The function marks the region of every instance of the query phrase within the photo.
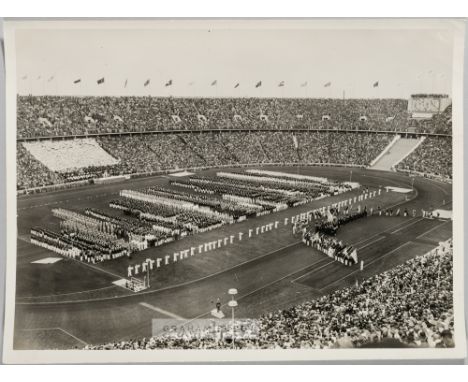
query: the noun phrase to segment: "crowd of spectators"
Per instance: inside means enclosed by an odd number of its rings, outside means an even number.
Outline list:
[[[409,123],[409,130],[413,130],[416,132],[434,133],[441,134],[445,134],[452,135],[452,105],[449,105],[445,110],[438,114],[434,114],[432,118],[426,119],[410,119],[408,125]]]
[[[366,166],[379,155],[393,138],[393,134],[346,132],[282,132],[258,131],[249,133],[225,131],[219,132],[156,134],[98,137],[96,141],[105,155],[95,155],[98,159],[95,163],[86,158],[88,167],[74,168],[67,170],[54,171],[39,160],[21,143],[17,143],[17,186],[19,190],[74,181],[86,180],[114,175],[156,173],[170,170],[250,164],[284,163],[297,164],[328,164]],[[400,164],[398,168],[427,173],[439,174],[440,176],[451,177],[452,155],[451,139],[446,137],[437,138],[429,137],[420,147]],[[103,165],[103,160],[113,158],[109,165]],[[58,152],[59,158],[64,157],[63,153]],[[54,163],[54,158],[50,157],[49,163]],[[70,163],[82,163],[78,160]],[[92,145],[94,153],[96,148]]]
[[[271,132],[261,131],[248,133],[227,131],[221,133],[207,132],[199,134],[191,133],[157,134],[101,137],[96,139],[102,149],[114,159],[113,165],[102,165],[100,154],[96,163],[85,168],[70,169],[65,172],[54,171],[44,165],[25,148],[21,142],[17,146],[18,179],[17,183],[18,189],[24,189],[52,184],[117,175],[141,173],[148,173],[191,168],[235,165],[243,164],[288,163],[328,163],[367,166],[385,147],[392,138],[391,134],[378,134],[327,132],[303,132],[294,134],[290,132]]]
[[[38,187],[42,187],[54,184],[58,184],[64,182],[63,176],[50,170],[44,165],[36,159],[30,153],[21,143],[17,143],[17,189],[28,189]]]
[[[452,141],[451,137],[427,137],[411,154],[398,164],[397,170],[419,173],[425,176],[433,176],[444,179],[452,179]]]
[[[289,99],[265,98],[211,98],[95,97],[35,96],[18,96],[17,100],[18,110],[17,114],[18,138],[27,137],[74,135],[172,130],[205,129],[234,129],[239,128],[260,129],[321,128],[399,131],[406,130],[408,101],[401,99]]]
[[[414,258],[390,270],[372,277],[355,286],[339,290],[335,292],[290,308],[265,314],[258,319],[237,319],[234,329],[234,345],[232,341],[231,328],[219,326],[214,322],[208,329],[191,331],[183,326],[178,326],[154,337],[131,340],[126,340],[100,345],[87,345],[85,349],[93,350],[182,349],[221,349],[225,348],[248,349],[299,348],[343,348],[369,346],[385,346],[385,341],[392,341],[403,347],[426,347],[449,348],[454,346],[454,335],[452,277],[453,261],[451,244],[445,243],[434,250],[425,255]]]

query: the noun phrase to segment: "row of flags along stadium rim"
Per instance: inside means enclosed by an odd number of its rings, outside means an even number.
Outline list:
[[[97,85],[105,84],[105,77],[102,77],[96,80]],[[166,87],[172,86],[174,84],[172,79],[170,79],[163,85]],[[150,85],[151,79],[148,78],[143,84],[144,88]],[[277,86],[280,87],[286,87],[286,81],[280,81]],[[255,88],[258,88],[262,86],[262,81],[255,82]],[[323,84],[323,87],[330,87],[333,85],[330,81]],[[78,84],[82,82],[81,77],[73,81],[74,84]],[[308,81],[306,81],[302,83],[301,82],[300,87],[308,87]],[[219,81],[215,80],[211,82],[211,86],[217,86]],[[379,81],[375,81],[372,85],[374,88],[379,86]],[[56,77],[52,76],[48,78],[47,82],[51,82]],[[241,86],[240,82],[238,82],[232,87],[237,88]],[[126,79],[124,83],[124,87],[126,88],[128,84],[128,79]],[[194,81],[188,83],[188,86],[196,85]],[[22,80],[27,80],[29,76],[25,75],[22,78]],[[37,80],[39,80],[43,77],[38,75]]]

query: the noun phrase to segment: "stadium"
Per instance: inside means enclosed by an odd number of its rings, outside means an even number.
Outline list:
[[[15,276],[14,313],[12,303],[7,313],[8,343],[19,355],[29,350],[80,350],[65,353],[98,359],[101,350],[132,351],[144,350],[311,349],[336,349],[395,348],[456,350],[459,346],[453,284],[453,153],[452,109],[458,105],[452,86],[453,34],[440,28],[405,30],[377,27],[371,31],[350,28],[320,29],[305,21],[294,28],[250,28],[247,24],[193,23],[187,29],[162,21],[141,29],[125,28],[79,29],[17,29],[14,40],[16,88],[8,97],[16,112],[7,115],[17,127],[9,148],[16,148],[16,261],[7,260]],[[162,358],[165,352],[146,353]]]
[[[452,212],[452,108],[449,95],[420,92],[406,99],[366,98],[322,98],[98,96],[89,97],[22,95],[17,97],[17,263],[14,349],[235,349],[389,347],[453,347]],[[97,87],[106,82],[99,77]],[[251,86],[264,86],[260,80]]]

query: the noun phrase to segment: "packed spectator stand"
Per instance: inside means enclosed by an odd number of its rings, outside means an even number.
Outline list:
[[[341,164],[367,167],[393,138],[393,132],[451,133],[451,106],[428,120],[409,120],[408,101],[396,99],[303,99],[249,98],[68,97],[64,96],[18,96],[17,135],[18,191],[73,182],[89,182],[96,178],[127,174],[149,174],[181,169],[276,163],[307,164]],[[438,149],[425,144],[426,156],[436,158],[435,162],[409,159],[399,166],[411,167],[412,160],[429,172],[451,173],[451,160],[438,160]],[[55,169],[56,153],[61,155],[63,165]]]
[[[209,129],[268,129],[319,128],[401,131],[405,131],[408,115],[407,111],[408,101],[400,99],[289,99],[267,98],[214,98],[96,97],[29,96],[17,96],[18,110],[17,116],[18,138],[48,136],[77,135],[150,131]]]
[[[355,132],[342,133],[334,132],[303,132],[294,134],[290,132],[268,132],[258,131],[246,134],[242,132],[204,132],[191,139],[192,133],[142,135],[99,137],[98,141],[102,149],[118,160],[117,165],[82,167],[78,158],[76,162],[77,169],[65,172],[53,172],[31,156],[22,143],[18,142],[17,158],[20,169],[18,173],[18,189],[22,189],[113,175],[154,173],[182,169],[245,165],[250,164],[288,163],[295,164],[327,164],[367,166],[390,141],[392,136],[388,134],[359,134]],[[190,142],[197,138],[197,146],[192,146]],[[23,168],[23,164],[28,166],[35,171]],[[203,156],[204,151],[210,154]],[[297,148],[293,143],[297,141]],[[205,150],[198,149],[203,146]]]
[[[426,176],[432,176],[437,178],[452,180],[452,140],[449,138],[427,137],[417,149],[397,165],[397,170],[410,172]]]

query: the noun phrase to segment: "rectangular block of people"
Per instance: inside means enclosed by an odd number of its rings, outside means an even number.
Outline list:
[[[216,249],[216,247],[217,241],[213,241],[211,243],[212,247],[210,248],[215,249]]]
[[[270,232],[273,228],[274,223],[269,223],[268,225]]]
[[[235,236],[234,235],[230,235],[230,244],[233,244]]]
[[[378,195],[381,195],[381,190],[379,187],[378,191]]]
[[[356,203],[357,199],[356,195],[354,198],[354,203]]]
[[[253,229],[249,229],[249,236],[248,234],[249,238],[253,236],[252,235]]]
[[[217,244],[218,242],[218,248],[222,246],[223,239],[218,239]]]
[[[149,269],[152,270],[154,269],[154,265],[155,261],[156,260],[148,259],[147,260],[149,267]]]
[[[364,200],[366,200],[368,196],[367,192],[365,195],[364,193]]]
[[[242,240],[243,233],[241,232],[238,233],[239,239],[239,241],[243,241]]]
[[[162,264],[163,258],[157,258],[156,261],[156,268],[160,268]]]
[[[288,220],[287,216],[284,220],[284,225],[287,225],[288,224]]]
[[[265,226],[263,224],[260,228],[260,233],[263,234],[265,230]]]
[[[256,235],[260,234],[259,233],[260,227],[256,227]]]
[[[147,270],[147,262],[144,262],[140,265],[142,265],[142,272],[146,272]]]
[[[229,237],[225,237],[224,240],[224,246],[226,246],[227,245],[229,241]]]
[[[173,262],[177,262],[178,260],[179,254],[180,253],[176,252],[174,253],[173,254]]]
[[[195,255],[196,247],[191,247],[190,252],[190,256],[194,256]]]
[[[134,267],[134,274],[137,275],[139,274],[140,265],[138,264],[137,263]]]
[[[133,274],[132,273],[134,268],[132,267],[134,266],[128,266],[128,277],[132,277]]]
[[[206,252],[211,249],[210,247],[210,243],[204,243],[204,251]]]
[[[165,265],[168,265],[169,263],[170,255],[165,255],[164,259],[165,261]]]
[[[187,249],[182,251],[181,252],[181,258],[188,258],[188,256],[189,250]]]
[[[198,251],[199,249],[198,253],[200,254],[204,251],[203,250],[204,245],[207,245],[205,244],[202,244],[198,246]]]
[[[294,224],[295,222],[295,218],[293,215],[291,218],[291,224]]]

